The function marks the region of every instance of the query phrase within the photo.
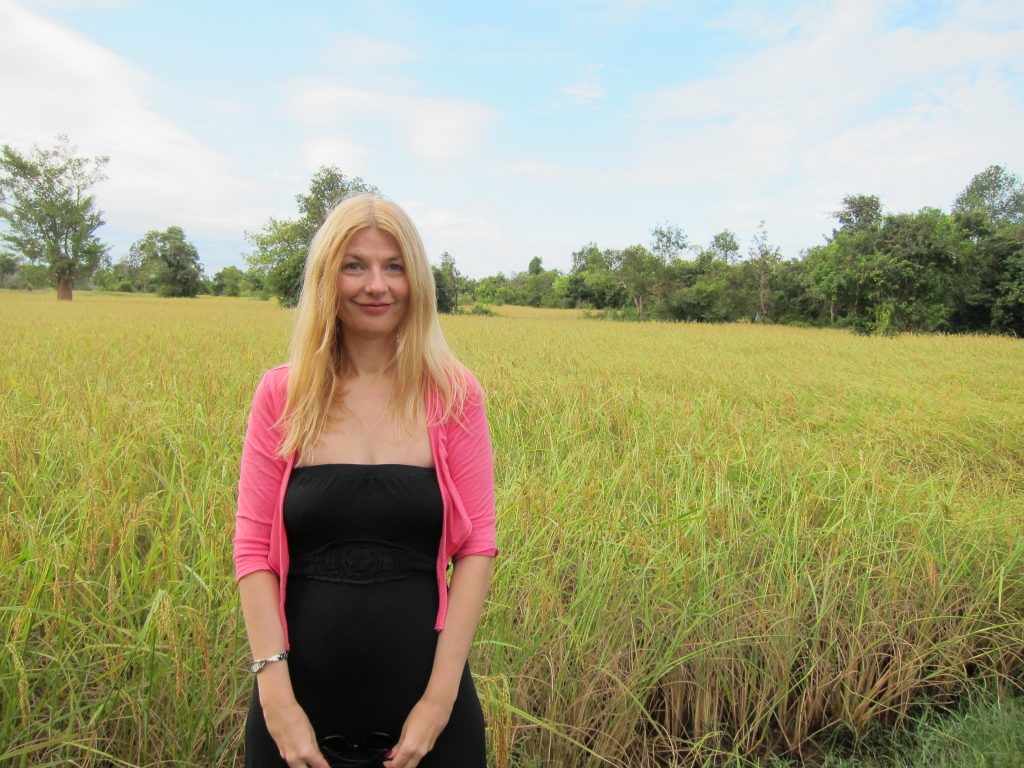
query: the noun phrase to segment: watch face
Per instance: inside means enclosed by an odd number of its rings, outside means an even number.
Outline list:
[[[250,666],[250,672],[254,674],[260,671],[264,665],[265,662],[259,661],[255,661]]]

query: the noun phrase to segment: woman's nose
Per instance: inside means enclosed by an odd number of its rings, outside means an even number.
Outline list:
[[[366,288],[367,291],[371,293],[380,293],[384,291],[386,285],[384,279],[382,270],[377,267],[372,267],[369,273],[369,279]]]

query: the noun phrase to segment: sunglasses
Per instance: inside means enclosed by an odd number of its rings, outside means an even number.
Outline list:
[[[332,768],[378,768],[388,752],[394,744],[392,737],[384,732],[369,732],[357,741],[353,741],[342,735],[327,736],[319,741],[318,746]]]

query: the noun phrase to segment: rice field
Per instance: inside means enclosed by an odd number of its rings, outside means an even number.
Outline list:
[[[745,325],[623,324],[579,319],[571,312],[498,307],[499,317],[444,317],[449,344],[486,386],[497,467],[499,559],[471,661],[486,714],[492,767],[755,765],[774,756],[811,759],[828,743],[850,741],[879,728],[890,729],[980,688],[1010,692],[1024,687],[1024,341],[998,337],[859,337],[838,331]],[[244,631],[234,585],[230,546],[238,463],[249,402],[262,370],[285,360],[292,314],[267,301],[205,297],[193,300],[77,292],[72,303],[57,303],[52,293],[0,295],[0,766],[240,766],[241,730],[251,688]]]

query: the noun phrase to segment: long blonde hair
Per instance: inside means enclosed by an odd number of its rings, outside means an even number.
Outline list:
[[[461,411],[467,392],[466,371],[449,349],[438,323],[433,275],[421,238],[409,216],[395,202],[370,193],[347,197],[332,209],[310,244],[290,351],[286,407],[279,424],[285,436],[277,452],[285,458],[297,450],[300,455],[310,453],[326,427],[330,408],[341,392],[347,369],[338,310],[337,278],[349,242],[356,232],[373,227],[392,235],[400,246],[410,290],[406,313],[396,335],[395,380],[387,408],[399,424],[409,427],[426,419],[436,424]],[[425,398],[429,393],[440,406],[431,413],[425,413]]]

